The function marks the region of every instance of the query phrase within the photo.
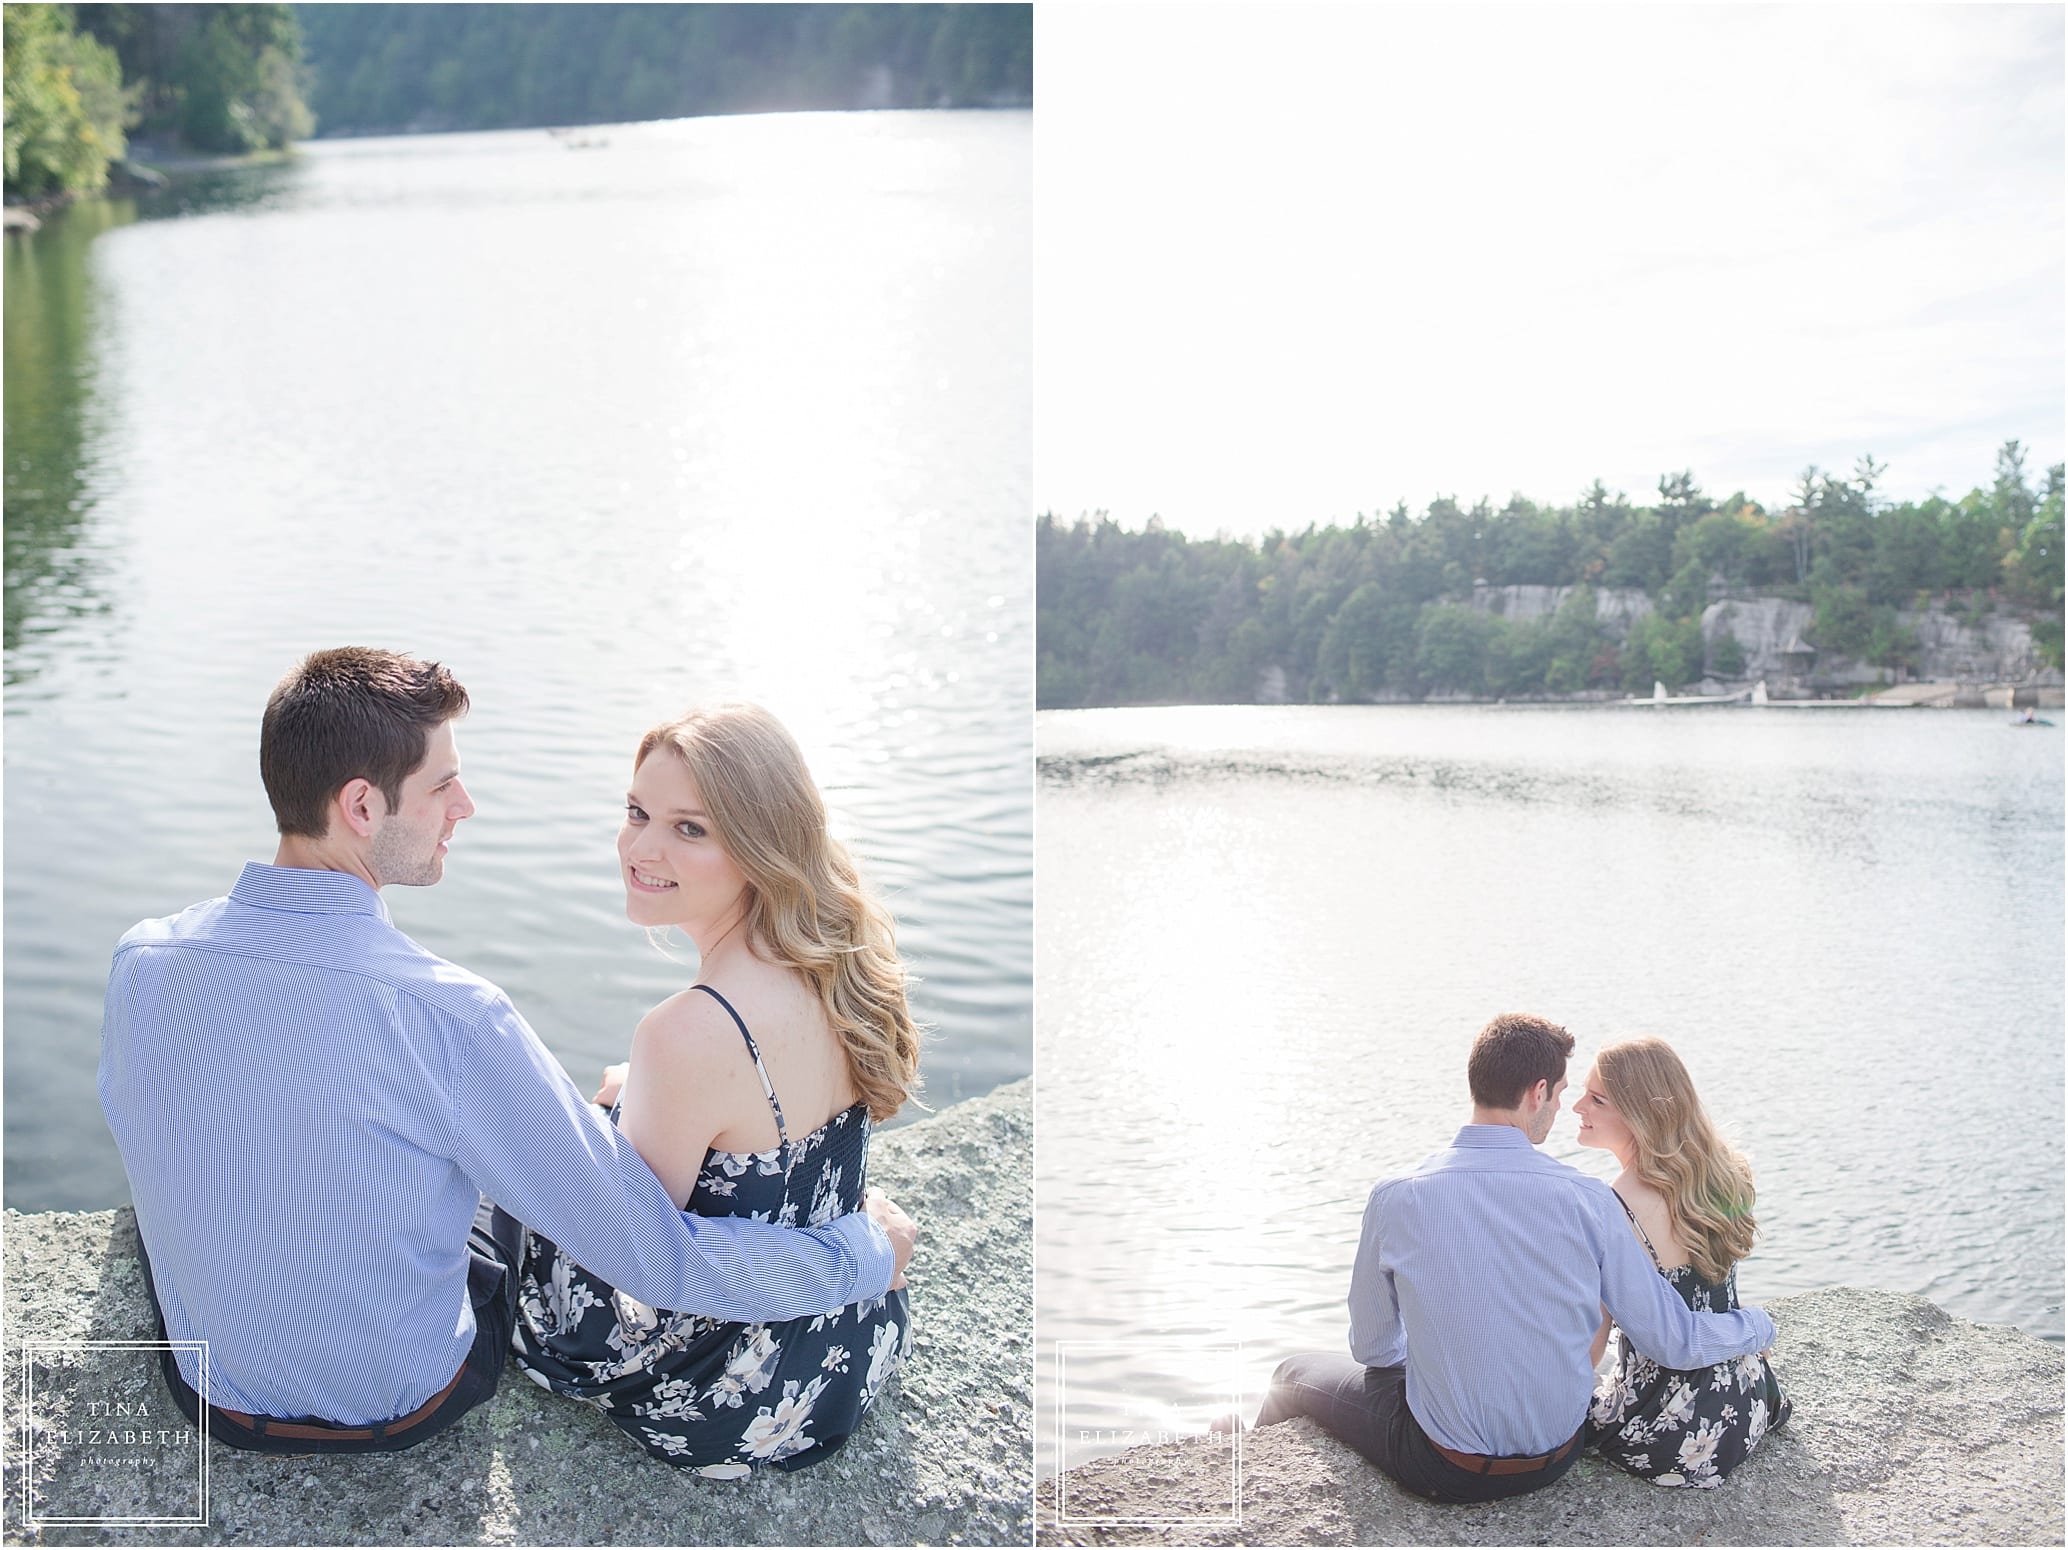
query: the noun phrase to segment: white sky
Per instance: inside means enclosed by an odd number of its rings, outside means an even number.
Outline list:
[[[1998,444],[2020,438],[2034,479],[2063,457],[2063,6],[1234,6],[1044,3],[1036,8],[1036,503],[1065,517],[1103,509],[1133,527],[1153,513],[1193,535],[1326,523],[1443,493],[1568,503],[1595,477],[1646,501],[1662,472],[1692,467],[1705,490],[1779,503],[1805,463],[1848,472],[1863,451],[1889,464],[1882,491],[1898,499],[1989,483]]]

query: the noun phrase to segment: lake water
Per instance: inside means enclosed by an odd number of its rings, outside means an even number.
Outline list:
[[[866,872],[890,896],[932,1035],[927,1098],[936,1107],[1027,1074],[1031,1032],[1030,114],[884,113],[709,119],[584,131],[585,149],[543,131],[314,143],[290,164],[194,181],[142,205],[89,203],[6,245],[5,1202],[25,1208],[104,1208],[127,1195],[94,1095],[101,990],[113,944],[131,923],[228,890],[245,858],[270,860],[275,838],[255,766],[259,715],[271,684],[304,651],[350,641],[447,661],[474,696],[458,740],[479,814],[459,830],[442,886],[385,894],[405,931],[502,985],[581,1084],[623,1055],[640,1012],[692,978],[693,949],[665,959],[625,920],[613,846],[634,747],[643,728],[702,700],[760,699],[792,726]]]
[[[1068,1341],[1062,1453],[1067,1461],[1201,1423],[1215,1403],[1206,1381],[1230,1343],[1251,1410],[1279,1357],[1298,1349],[1344,1350],[1348,1278],[1370,1183],[1444,1146],[1470,1113],[1463,1068],[1471,1036],[1495,1012],[1533,1010],[1572,1028],[1580,1064],[1604,1041],[1649,1032],[1675,1044],[1712,1113],[1756,1169],[1761,1241],[1739,1276],[1750,1303],[1840,1282],[1918,1292],[1962,1316],[2062,1338],[2063,732],[2010,728],[2006,712],[1452,707],[1239,707],[1053,712],[1038,717],[1038,1233],[1043,1467],[1058,1457],[1055,1345]],[[1548,1152],[1606,1178],[1614,1160],[1578,1146],[1569,1109],[1555,1125]]]

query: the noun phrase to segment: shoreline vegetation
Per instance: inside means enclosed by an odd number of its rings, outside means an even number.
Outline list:
[[[2064,466],[2031,479],[2019,441],[1999,449],[1992,483],[1961,496],[1891,503],[1876,492],[1886,466],[1863,456],[1850,477],[1805,468],[1785,507],[1773,511],[1741,491],[1716,501],[1686,471],[1661,477],[1656,500],[1639,506],[1597,481],[1570,506],[1540,505],[1517,493],[1501,508],[1439,495],[1417,516],[1401,501],[1386,515],[1244,539],[1189,539],[1155,519],[1130,532],[1101,513],[1069,524],[1048,513],[1037,521],[1037,708],[1170,704],[1595,702],[1747,692],[1763,680],[1773,701],[1852,702],[1883,692],[1882,703],[2061,703]]]
[[[81,197],[149,191],[170,176],[277,160],[306,139],[522,128],[565,128],[674,118],[809,110],[1023,108],[1032,106],[1032,6],[971,4],[600,4],[93,4],[16,4],[5,7],[5,195],[8,230],[35,230],[37,217]]]

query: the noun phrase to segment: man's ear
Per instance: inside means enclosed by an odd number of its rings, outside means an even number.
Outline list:
[[[1548,1079],[1540,1079],[1529,1091],[1528,1097],[1532,1100],[1528,1106],[1534,1111],[1542,1108],[1549,1098],[1550,1086]]]
[[[333,822],[343,825],[344,830],[362,839],[370,838],[377,821],[377,815],[386,815],[386,800],[371,782],[363,778],[354,778],[339,789],[333,800]]]

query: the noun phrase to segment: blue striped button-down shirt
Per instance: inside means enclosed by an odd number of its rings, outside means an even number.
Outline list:
[[[1431,1439],[1460,1451],[1487,1456],[1527,1456],[1547,1452],[1571,1438],[1584,1417],[1592,1390],[1591,1343],[1605,1305],[1639,1351],[1669,1368],[1694,1369],[1751,1354],[1771,1345],[1775,1331],[1767,1313],[1753,1307],[1726,1314],[1694,1314],[1650,1262],[1609,1186],[1539,1152],[1520,1129],[1505,1125],[1467,1125],[1449,1149],[1372,1188],[1349,1293],[1351,1355],[1368,1366],[1405,1366],[1408,1406]]]
[[[424,950],[393,926],[377,891],[352,874],[251,864],[229,895],[132,928],[116,951],[107,995],[98,1081],[103,1107],[122,1156],[170,1338],[209,1341],[211,1399],[233,1410],[359,1425],[408,1414],[452,1379],[474,1338],[465,1247],[480,1193],[552,1238],[579,1262],[647,1304],[749,1321],[813,1315],[886,1290],[894,1269],[888,1238],[860,1213],[815,1230],[680,1214],[636,1152],[588,1102],[496,986]],[[180,1353],[183,1374],[199,1386],[193,1355]]]

